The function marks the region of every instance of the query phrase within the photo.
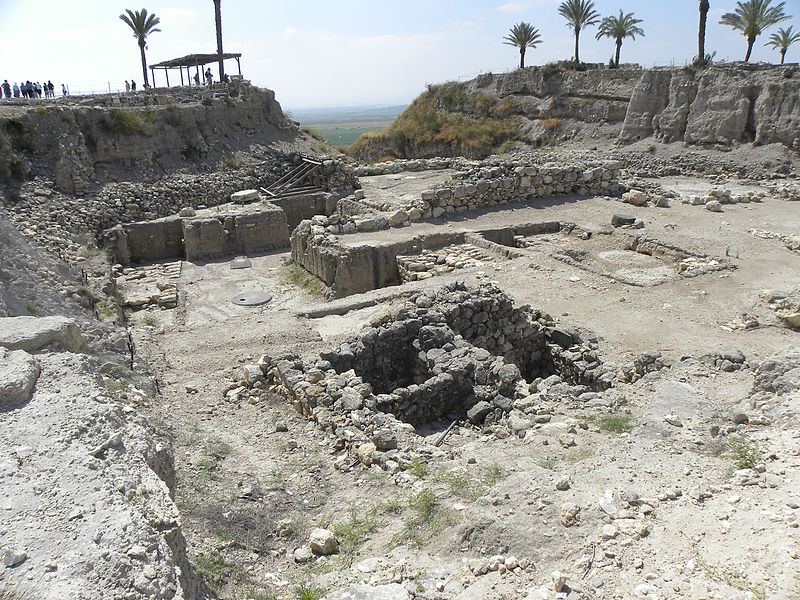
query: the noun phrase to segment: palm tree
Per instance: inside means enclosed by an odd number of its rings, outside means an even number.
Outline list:
[[[746,0],[745,2],[739,1],[734,12],[722,15],[720,24],[727,25],[741,32],[747,39],[747,50],[744,61],[749,63],[755,39],[766,29],[791,17],[784,13],[785,2],[781,1],[775,6],[771,6],[772,0]]]
[[[795,32],[792,25],[786,29],[780,28],[778,32],[771,35],[766,46],[770,46],[774,49],[779,50],[781,58],[781,64],[784,64],[785,60],[785,56],[788,48],[796,42],[800,41],[800,32]]]
[[[533,27],[527,22],[520,22],[511,29],[509,35],[504,37],[504,44],[514,46],[519,48],[520,56],[520,68],[525,69],[525,56],[528,48],[534,48],[542,42],[541,37],[537,28]]]
[[[594,3],[590,0],[564,0],[557,11],[568,21],[567,26],[573,29],[575,36],[575,55],[574,59],[576,64],[580,64],[579,55],[579,39],[581,30],[586,27],[596,24],[599,20],[600,15],[594,8]]]
[[[145,8],[134,12],[127,8],[126,13],[118,16],[123,21],[133,30],[133,34],[136,39],[140,49],[143,73],[144,86],[148,86],[149,78],[147,72],[147,65],[145,53],[147,46],[146,41],[147,37],[153,33],[162,31],[156,27],[160,24],[160,19],[153,14],[149,14]]]
[[[219,67],[219,81],[222,82],[224,77],[224,62],[223,55],[222,32],[221,9],[221,0],[212,0],[214,4],[217,48]]]
[[[700,17],[698,39],[698,51],[697,60],[701,63],[705,63],[706,53],[705,48],[705,44],[707,21],[708,14],[710,10],[710,4],[709,0],[700,0],[699,5]]]
[[[616,42],[615,67],[619,68],[620,55],[623,39],[629,37],[634,40],[637,35],[644,37],[644,31],[637,25],[643,21],[635,18],[633,13],[623,14],[623,10],[620,10],[619,16],[610,16],[606,17],[601,21],[596,38],[598,40],[602,37],[614,38]]]

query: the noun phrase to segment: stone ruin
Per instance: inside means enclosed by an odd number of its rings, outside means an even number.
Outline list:
[[[515,307],[511,299],[492,283],[470,288],[455,282],[436,291],[417,293],[395,313],[377,320],[333,350],[307,360],[295,357],[276,359],[263,357],[260,371],[248,366],[250,385],[263,378],[302,414],[330,433],[336,449],[345,451],[338,464],[350,463],[354,459],[395,472],[409,463],[421,441],[414,431],[455,421],[463,421],[491,432],[500,428],[522,436],[541,408],[537,393],[543,381],[560,384],[564,392],[573,396],[610,389],[617,376],[616,369],[601,362],[596,346],[558,327],[550,316],[528,306]]]

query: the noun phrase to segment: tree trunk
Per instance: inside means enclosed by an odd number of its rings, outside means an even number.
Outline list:
[[[579,53],[579,43],[580,29],[576,27],[575,32],[575,61],[576,65],[580,64]]]
[[[698,38],[698,60],[704,63],[706,55],[705,44],[707,22],[707,18],[710,6],[709,0],[700,0],[700,18]]]
[[[524,69],[525,67],[525,58],[526,50],[523,46],[521,49],[520,47],[520,69]]]
[[[785,62],[785,57],[787,50],[785,49],[781,49],[780,53],[781,57],[781,64],[782,66]]]
[[[748,38],[748,45],[746,55],[744,59],[744,63],[748,63],[751,57],[753,46],[755,41],[755,37],[751,37],[753,38]]]
[[[619,68],[620,60],[620,56],[622,44],[622,40],[623,39],[619,38],[616,41],[616,49],[615,64],[616,68]]]
[[[145,52],[145,43],[143,39],[139,43],[143,73],[143,84],[142,89],[146,89],[149,84],[149,78],[147,72],[147,66]]]
[[[216,32],[217,50],[219,66],[219,81],[222,82],[224,78],[224,64],[223,53],[222,32],[221,9],[221,0],[213,0],[215,11],[215,20]]]

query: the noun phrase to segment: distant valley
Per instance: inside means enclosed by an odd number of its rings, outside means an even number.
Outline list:
[[[384,129],[406,108],[405,104],[395,106],[380,106],[346,107],[287,109],[288,114],[303,127],[324,138],[332,145],[336,147],[342,147],[351,145],[364,133]]]

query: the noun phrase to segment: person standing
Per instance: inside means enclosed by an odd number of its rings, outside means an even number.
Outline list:
[[[51,80],[48,80],[47,86],[49,93],[51,99],[55,97],[54,92],[54,85]]]
[[[5,98],[10,98],[11,96],[11,87],[8,81],[9,80],[4,80],[3,84],[2,85],[3,94]]]
[[[13,92],[13,97],[15,98],[19,98],[20,96],[20,90],[19,86],[17,82],[15,82],[12,88]]]
[[[65,98],[68,94],[68,92],[64,83],[62,83],[62,94]]]
[[[136,91],[136,84],[134,80],[131,80],[130,87],[131,85],[131,90],[134,94]]]
[[[207,85],[210,87],[213,85],[213,76],[211,71],[208,67],[205,73],[205,77]]]
[[[125,81],[125,90],[126,94],[129,93],[130,93],[131,89],[130,83],[126,80]]]
[[[194,75],[194,82],[197,87],[201,86],[200,85],[200,79],[199,74],[197,71]]]

